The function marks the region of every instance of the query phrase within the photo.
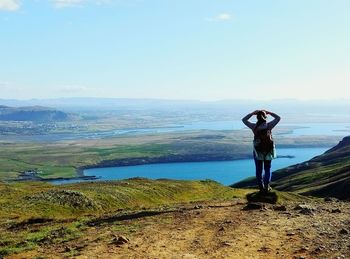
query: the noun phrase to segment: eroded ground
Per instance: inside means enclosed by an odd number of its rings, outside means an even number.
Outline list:
[[[7,257],[10,258],[153,258],[350,258],[350,203],[336,201],[322,202],[309,201],[305,206],[298,206],[302,203],[292,202],[280,205],[260,204],[245,209],[247,203],[242,199],[236,199],[232,202],[216,203],[198,203],[170,209],[165,213],[149,216],[145,213],[129,217],[119,218],[113,215],[87,222],[83,228],[83,235],[67,242],[44,242],[38,249]]]

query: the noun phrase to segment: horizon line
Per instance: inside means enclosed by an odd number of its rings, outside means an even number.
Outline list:
[[[40,101],[61,100],[84,99],[119,100],[127,100],[162,101],[195,102],[211,103],[222,102],[237,102],[237,101],[241,102],[248,101],[267,102],[286,101],[303,102],[334,101],[350,101],[350,98],[317,98],[313,99],[301,98],[281,98],[265,99],[247,98],[225,99],[210,100],[198,99],[182,99],[160,98],[152,98],[130,97],[104,97],[82,96],[80,97],[78,96],[71,97],[41,98],[0,98],[0,101]]]

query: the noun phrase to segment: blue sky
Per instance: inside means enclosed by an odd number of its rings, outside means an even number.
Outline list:
[[[0,98],[48,98],[82,96],[213,100],[230,99],[275,99],[284,98],[311,99],[344,98],[350,97],[350,1],[346,0],[265,0],[65,0],[0,0]]]

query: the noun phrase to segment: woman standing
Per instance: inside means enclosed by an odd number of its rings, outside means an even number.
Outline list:
[[[257,110],[247,115],[242,119],[243,123],[253,131],[254,135],[254,149],[253,153],[256,169],[256,176],[258,183],[259,189],[263,192],[267,192],[271,190],[270,184],[271,180],[271,160],[276,158],[276,152],[275,147],[272,136],[271,130],[277,125],[281,118],[276,114],[268,111],[262,110]],[[249,119],[256,114],[257,122],[255,123],[250,122]],[[267,122],[267,116],[270,115],[274,118],[271,122]],[[262,175],[264,168],[264,176]]]

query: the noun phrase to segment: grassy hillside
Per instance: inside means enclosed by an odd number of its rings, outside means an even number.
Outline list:
[[[119,209],[138,209],[163,205],[168,205],[175,204],[179,202],[186,202],[202,200],[231,198],[237,195],[241,197],[246,194],[246,190],[236,190],[219,184],[219,183],[209,180],[197,181],[151,180],[134,178],[127,180],[106,182],[82,183],[55,186],[47,183],[35,182],[16,183],[10,184],[0,183],[0,222],[13,218],[17,221],[25,220],[33,217],[62,219],[73,218],[79,215],[92,214],[97,215],[115,211]],[[12,203],[16,200],[16,204]]]
[[[273,182],[272,186],[278,190],[296,192],[302,194],[312,195],[321,197],[330,196],[342,199],[350,199],[350,135],[342,140],[339,144],[327,151],[323,154],[305,162],[295,165],[276,171],[273,175]],[[237,187],[246,187],[255,185],[255,179],[249,178],[232,186]]]
[[[67,113],[50,108],[38,106],[16,107],[0,106],[0,121],[31,121],[40,122],[61,121],[65,121],[71,119],[71,115],[67,114]]]
[[[0,244],[0,257],[18,252],[37,249],[43,246],[51,247],[51,245],[65,246],[67,242],[89,235],[85,232],[93,230],[96,224],[101,225],[114,221],[113,230],[120,232],[127,226],[131,232],[136,225],[124,226],[121,221],[127,217],[149,216],[178,211],[186,207],[193,208],[196,204],[189,205],[192,203],[219,202],[231,201],[235,198],[243,198],[256,190],[237,189],[231,188],[210,180],[196,181],[129,179],[120,181],[84,183],[55,186],[45,183],[38,182],[16,183],[6,184],[0,182],[0,229],[1,233]],[[305,200],[305,198],[298,195],[286,193],[277,193],[279,202]]]
[[[8,184],[0,183],[0,229],[1,233],[0,246],[0,257],[7,254],[33,248],[48,241],[63,242],[81,235],[86,223],[97,218],[115,214],[124,211],[142,211],[168,208],[180,204],[199,201],[220,200],[229,200],[235,197],[243,197],[250,191],[233,189],[209,180],[198,181],[150,180],[144,179],[131,179],[122,181],[87,183],[56,186],[43,183],[26,183]],[[60,232],[60,236],[56,241],[54,234]]]

